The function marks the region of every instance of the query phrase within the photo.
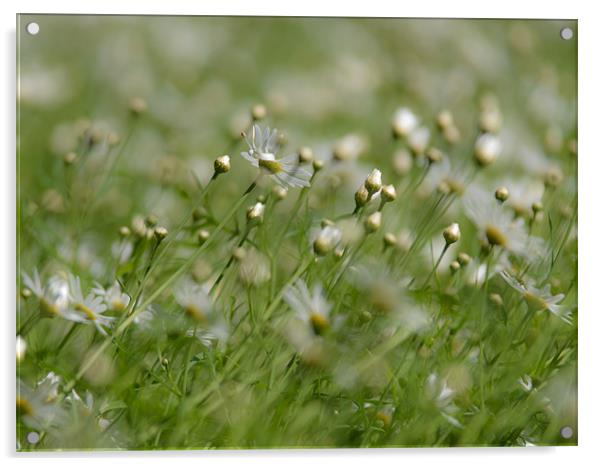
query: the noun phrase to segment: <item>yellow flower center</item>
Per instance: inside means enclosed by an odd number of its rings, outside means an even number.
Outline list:
[[[271,160],[259,159],[258,163],[260,167],[264,168],[272,174],[276,174],[281,172],[283,170],[282,165],[278,162],[274,160]]]
[[[524,299],[530,307],[536,310],[543,310],[548,308],[547,302],[539,296],[536,295],[527,291],[523,295]]]
[[[498,246],[505,247],[507,243],[507,239],[505,235],[497,228],[493,226],[488,225],[485,230],[486,236],[489,243],[493,246]]]
[[[16,404],[17,414],[20,415],[32,415],[33,411],[32,407],[29,402],[25,399],[18,396],[16,400]]]
[[[40,303],[40,309],[43,314],[49,317],[54,317],[60,315],[60,311],[58,307],[44,298],[41,298]]]
[[[186,306],[185,305],[184,309],[187,315],[192,318],[203,324],[207,323],[207,319],[205,313],[197,306],[193,304],[191,304]]]
[[[309,319],[313,329],[316,334],[319,335],[323,334],[327,330],[329,326],[328,320],[323,315],[313,311],[310,315]]]
[[[119,299],[114,299],[111,303],[112,309],[117,312],[123,312],[125,308],[125,305],[123,301]]]
[[[85,314],[86,319],[90,321],[95,321],[97,318],[96,314],[88,307],[83,304],[79,303],[78,303],[74,305],[75,309]]]

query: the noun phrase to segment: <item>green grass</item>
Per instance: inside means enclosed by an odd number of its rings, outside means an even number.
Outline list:
[[[18,282],[17,332],[27,345],[18,362],[17,449],[164,449],[575,445],[577,440],[577,272],[576,43],[559,38],[562,21],[515,21],[21,16],[19,28],[34,19],[40,24],[40,35],[19,37],[18,200]],[[256,124],[278,129],[282,136],[278,159],[306,145],[325,166],[302,165],[312,175],[309,188],[291,188],[281,200],[273,178],[238,155],[248,149],[239,131],[251,132],[251,106],[263,102],[268,114]],[[78,276],[84,297],[96,286],[107,288],[117,282],[130,301],[104,314],[115,319],[100,332],[92,322],[43,315],[44,303],[23,282],[37,270],[43,285]],[[429,150],[411,155],[412,168],[401,169],[399,151],[412,152],[412,137],[393,138],[390,119],[398,107],[408,107],[431,133],[427,147],[442,150],[442,162]],[[395,186],[397,198],[381,206],[376,198],[357,209],[354,195],[374,167],[382,171],[383,184]],[[494,133],[497,112],[503,120],[499,134],[503,149],[495,162],[483,168],[475,161],[475,141],[484,130]],[[483,205],[496,229],[507,215],[510,227],[525,232],[516,245],[501,240],[479,222],[470,199]],[[329,313],[316,304],[296,309],[290,293],[299,278],[312,292],[318,284]],[[318,256],[314,242],[320,229],[332,223],[343,232],[341,243]],[[362,140],[357,160],[333,160],[343,155],[337,142],[350,133]],[[451,111],[460,136],[454,143],[437,127],[437,116],[443,108]],[[85,315],[70,282],[66,316]],[[444,229],[457,221],[462,236],[445,250]],[[231,170],[214,177],[214,158],[229,153]],[[247,209],[261,201],[265,206],[260,220],[248,220]],[[495,188],[507,185],[511,196],[503,204],[494,199]],[[192,335],[209,329],[221,337],[206,343]],[[365,225],[382,206],[382,219],[372,232]],[[132,113],[132,98],[143,98],[149,108]],[[41,436],[37,443],[26,440],[34,430]],[[37,385],[52,371],[58,379]],[[550,299],[563,293],[559,310]],[[166,227],[167,237],[157,237],[157,227]],[[470,264],[459,260],[461,252],[470,255]],[[182,295],[196,291],[194,304]]]

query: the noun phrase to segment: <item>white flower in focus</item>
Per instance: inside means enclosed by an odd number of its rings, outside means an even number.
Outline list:
[[[320,335],[330,327],[329,316],[331,306],[324,296],[322,287],[317,283],[314,287],[312,294],[303,280],[299,279],[294,284],[289,286],[285,291],[284,298],[287,303],[295,312],[298,318],[311,326],[316,335]]]
[[[249,147],[249,151],[241,152],[241,156],[250,162],[254,167],[258,168],[264,173],[269,175],[279,184],[284,188],[295,187],[309,187],[310,183],[311,173],[304,168],[299,166],[297,154],[288,155],[280,159],[276,159],[276,154],[279,149],[277,129],[271,130],[267,126],[263,132],[258,125],[254,125],[250,137],[245,134],[245,139]]]
[[[70,320],[77,322],[88,324],[93,324],[102,335],[108,335],[104,327],[109,327],[114,319],[113,317],[104,316],[103,313],[107,311],[107,307],[103,302],[102,298],[98,296],[93,292],[84,297],[81,288],[79,277],[69,275],[69,282],[73,312]]]
[[[548,283],[542,290],[531,284],[524,281],[520,281],[505,270],[501,274],[505,281],[513,288],[521,294],[528,306],[536,311],[547,310],[559,317],[568,324],[572,324],[572,317],[570,312],[566,306],[558,304],[564,299],[565,295],[561,293],[556,295],[551,294],[551,287]]]

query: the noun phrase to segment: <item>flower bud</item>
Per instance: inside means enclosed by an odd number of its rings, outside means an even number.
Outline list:
[[[263,218],[263,214],[265,209],[265,204],[261,203],[262,202],[258,202],[252,206],[247,209],[247,220],[250,222],[261,222]]]
[[[312,162],[313,158],[313,152],[311,148],[304,146],[299,149],[298,154],[298,158],[299,164],[309,163]]]
[[[427,148],[426,154],[427,160],[428,160],[430,164],[438,163],[442,161],[443,157],[443,154],[439,149],[432,147],[428,149]]]
[[[458,223],[453,223],[447,227],[443,232],[443,236],[448,246],[458,241],[461,237],[460,228]]]
[[[158,242],[162,241],[168,234],[168,230],[165,228],[161,226],[154,228],[154,235]]]
[[[125,226],[121,226],[119,229],[119,235],[124,238],[129,236],[131,233],[129,227]]]
[[[383,242],[385,247],[395,246],[397,243],[397,237],[393,234],[389,232],[390,233],[386,233],[383,237]]]
[[[130,100],[129,105],[129,109],[132,115],[137,116],[147,111],[147,104],[145,100],[139,97],[135,97]]]
[[[329,253],[337,246],[341,239],[342,234],[340,230],[336,227],[327,225],[321,229],[313,243],[313,249],[316,255],[323,256]]]
[[[395,187],[392,185],[386,185],[382,187],[380,195],[383,202],[392,202],[396,200],[397,195]]]
[[[490,302],[493,304],[498,306],[502,306],[503,304],[503,299],[499,294],[495,293],[491,293],[488,297]]]
[[[363,185],[355,192],[355,196],[356,209],[358,209],[364,206],[368,203],[370,196],[369,192],[368,191],[364,185]]]
[[[428,129],[424,127],[421,127],[411,132],[408,138],[408,145],[410,149],[414,155],[419,155],[423,154],[427,147],[430,137],[430,133]]]
[[[490,133],[486,133],[479,136],[475,142],[474,157],[478,164],[483,167],[490,165],[497,159],[501,151],[501,143],[498,137]]]
[[[314,172],[315,173],[319,171],[323,168],[324,164],[324,162],[323,161],[314,159],[312,163],[313,168]]]
[[[440,130],[443,130],[450,127],[454,125],[454,122],[452,113],[448,110],[443,110],[437,114],[436,121],[437,125]]]
[[[251,109],[251,115],[253,120],[256,121],[264,119],[267,115],[267,108],[262,104],[255,104]]]
[[[149,214],[145,219],[145,222],[148,227],[153,227],[158,223],[158,219],[157,216],[153,214]]]
[[[450,271],[453,273],[457,272],[461,267],[461,264],[456,260],[455,260],[450,263]]]
[[[506,187],[502,186],[502,187],[497,188],[495,192],[495,198],[500,202],[504,202],[508,199],[509,195],[509,191]]]
[[[372,233],[376,231],[380,228],[382,221],[382,215],[380,211],[377,211],[367,217],[364,223],[365,228],[367,233]]]
[[[220,174],[225,173],[229,171],[231,167],[230,164],[230,159],[229,155],[223,155],[221,156],[216,158],[214,162],[214,170],[216,174]]]
[[[371,197],[375,193],[381,189],[382,185],[382,176],[381,171],[377,169],[373,169],[369,176],[365,179],[364,185]]]
[[[74,164],[77,160],[77,154],[74,152],[69,152],[63,157],[63,161],[66,166],[69,166]]]
[[[288,193],[287,189],[281,186],[277,185],[273,187],[272,192],[274,195],[277,201],[279,201],[285,199]]]
[[[405,107],[401,107],[394,114],[393,119],[391,124],[394,137],[398,138],[402,138],[406,137],[417,127],[418,123],[418,119],[410,109]]]
[[[461,266],[467,266],[472,260],[471,256],[464,252],[460,252],[457,259]]]
[[[202,229],[197,232],[197,238],[199,245],[201,245],[205,243],[209,237],[210,235],[209,231],[205,230],[206,229]]]
[[[245,259],[247,255],[246,250],[241,247],[238,247],[233,250],[232,255],[232,256],[235,260],[239,262]]]
[[[542,211],[543,209],[543,205],[541,201],[537,201],[532,204],[532,209],[534,214],[536,214]]]

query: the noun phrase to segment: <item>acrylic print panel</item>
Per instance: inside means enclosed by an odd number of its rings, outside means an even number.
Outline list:
[[[20,15],[18,19],[18,171],[17,450],[296,448],[573,445],[577,443],[576,21],[103,16]]]

